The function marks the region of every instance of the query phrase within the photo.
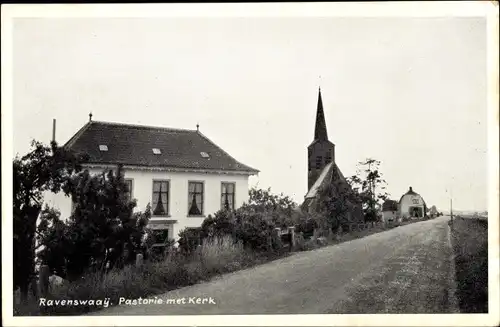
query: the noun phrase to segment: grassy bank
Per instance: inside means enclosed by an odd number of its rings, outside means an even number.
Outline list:
[[[204,243],[193,255],[172,254],[156,262],[145,262],[143,266],[137,267],[132,265],[120,270],[112,270],[104,276],[98,272],[88,273],[79,280],[65,285],[53,286],[47,299],[60,300],[84,300],[92,299],[96,300],[109,298],[109,306],[117,305],[120,297],[131,299],[140,297],[144,298],[201,282],[209,280],[215,276],[261,264],[286,255],[286,253],[272,253],[258,254],[245,249],[240,244],[236,244],[228,237]],[[31,316],[42,315],[79,315],[104,308],[102,305],[57,305],[41,307],[36,299],[30,298],[29,304],[14,304],[14,315],[27,315]]]
[[[179,254],[172,254],[156,262],[145,262],[142,267],[128,266],[120,270],[114,270],[105,275],[98,273],[89,273],[79,280],[65,285],[53,287],[47,299],[69,300],[104,299],[109,298],[109,306],[117,305],[120,297],[132,299],[141,297],[145,298],[164,293],[179,288],[206,281],[223,274],[251,267],[287,256],[290,252],[285,247],[282,252],[264,253],[256,253],[243,248],[240,244],[235,244],[230,237],[205,242],[194,254],[187,256]],[[14,301],[14,315],[79,315],[104,308],[102,306],[60,306],[40,307],[37,299],[31,298],[28,304],[21,305]],[[390,229],[380,224],[376,224],[360,230],[354,230],[349,233],[342,234],[339,239],[327,240],[303,240],[297,244],[296,251],[307,251],[364,237]]]
[[[457,289],[457,295],[461,312],[464,313],[488,313],[488,234],[487,232],[488,224],[487,220],[483,220],[466,218],[455,218],[451,225],[451,237],[454,254],[454,258],[456,271]]]

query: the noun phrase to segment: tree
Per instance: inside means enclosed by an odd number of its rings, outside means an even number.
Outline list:
[[[354,190],[358,193],[362,203],[365,219],[365,221],[376,221],[378,218],[378,212],[383,202],[388,199],[389,195],[385,190],[387,184],[383,177],[383,176],[379,169],[381,161],[371,158],[367,158],[366,160],[358,164],[357,174],[348,178],[348,181]]]
[[[285,196],[283,193],[279,194],[273,194],[270,188],[264,189],[251,188],[249,192],[249,201],[243,205],[241,209],[251,212],[265,213],[265,217],[274,224],[281,227],[286,227],[295,224],[292,218],[298,206],[289,196]]]
[[[344,226],[350,222],[356,214],[356,210],[361,203],[360,199],[357,193],[353,191],[349,184],[341,179],[338,175],[332,182],[326,186],[320,188],[318,192],[319,197],[316,203],[316,210],[319,214],[319,220],[317,223],[319,227],[325,230],[331,229],[335,230],[339,227]]]
[[[38,225],[36,238],[37,242],[42,248],[37,254],[38,264],[46,264],[59,276],[66,278],[66,256],[61,254],[66,253],[66,238],[67,226],[60,218],[60,212],[46,205],[42,211],[40,217],[40,222]]]
[[[86,170],[72,177],[63,189],[72,199],[74,203],[74,210],[66,223],[60,224],[54,214],[44,217],[50,223],[44,223],[43,226],[50,226],[40,239],[44,247],[39,256],[42,261],[54,270],[63,272],[68,279],[76,279],[90,267],[104,272],[106,268],[120,267],[135,260],[136,254],[145,250],[144,243],[144,238],[148,221],[151,215],[151,209],[149,204],[144,213],[132,214],[137,202],[128,198],[129,191],[123,177],[122,168],[118,167],[116,175],[111,170],[107,173],[92,175]]]
[[[27,302],[29,285],[35,273],[35,238],[37,227],[37,221],[43,206],[43,196],[46,191],[57,193],[73,173],[81,170],[80,162],[85,158],[81,156],[76,156],[62,147],[58,147],[55,141],[48,146],[36,141],[32,141],[32,150],[22,157],[16,156],[13,161],[13,215],[14,281],[14,289],[20,288],[22,302]]]
[[[278,244],[272,243],[274,228],[294,225],[293,218],[298,215],[297,206],[291,198],[282,194],[272,194],[270,189],[265,190],[253,188],[249,192],[249,201],[236,210],[229,210],[224,208],[213,215],[210,215],[204,220],[200,229],[196,230],[191,229],[182,231],[180,237],[179,244],[182,250],[186,252],[191,252],[198,244],[206,239],[218,237],[230,236],[235,240],[252,249],[257,252],[275,250],[279,248]]]

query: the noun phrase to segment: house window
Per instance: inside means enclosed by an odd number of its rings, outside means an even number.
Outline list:
[[[169,188],[169,181],[153,181],[153,192],[152,207],[154,216],[167,216],[169,212],[168,200]]]
[[[188,215],[192,216],[203,215],[203,186],[203,182],[189,182],[189,189],[188,200],[189,206]]]
[[[235,194],[235,183],[228,183],[224,182],[220,185],[222,185],[221,190],[221,208],[223,209],[230,210],[234,210]]]
[[[127,200],[130,201],[132,200],[132,197],[133,183],[132,179],[126,179],[124,180],[126,187],[125,195]]]
[[[322,164],[322,156],[317,156],[316,159],[316,169],[320,169]]]

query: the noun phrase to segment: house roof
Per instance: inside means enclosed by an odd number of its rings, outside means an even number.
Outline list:
[[[406,195],[417,195],[422,199],[423,203],[423,204],[426,208],[426,203],[422,196],[414,191],[413,190],[411,186],[410,186],[408,191],[404,194],[401,197],[399,201],[400,204],[402,200]]]
[[[401,197],[399,201],[400,204],[404,196],[409,195],[419,195],[418,193],[414,192],[411,186],[410,186],[408,191],[404,194]]]
[[[239,162],[197,130],[190,130],[125,124],[111,122],[89,121],[63,146],[78,153],[86,153],[89,157],[87,163],[96,164],[118,164],[147,167],[160,167],[224,171],[244,172],[256,175],[259,171]],[[100,151],[101,144],[107,146],[107,151]],[[152,149],[158,149],[160,153],[156,155]]]

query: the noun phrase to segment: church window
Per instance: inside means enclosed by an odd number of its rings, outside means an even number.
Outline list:
[[[316,159],[316,169],[320,169],[322,164],[322,156],[317,156]]]
[[[328,151],[325,159],[326,164],[330,163],[332,160],[332,156],[331,151]]]

